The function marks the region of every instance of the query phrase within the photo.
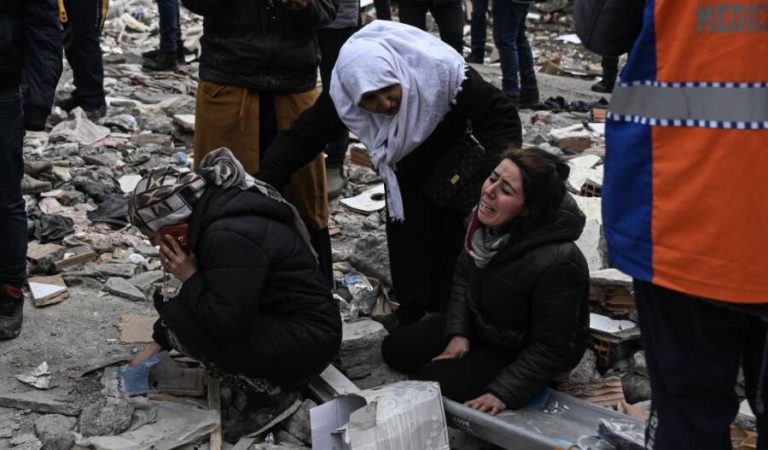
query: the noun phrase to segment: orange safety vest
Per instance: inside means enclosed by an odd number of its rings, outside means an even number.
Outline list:
[[[611,264],[636,278],[692,295],[736,303],[768,303],[768,3],[764,0],[646,0],[643,27],[612,97],[606,128],[607,147],[603,207],[605,232]]]

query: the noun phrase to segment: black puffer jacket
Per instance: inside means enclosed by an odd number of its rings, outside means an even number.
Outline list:
[[[286,387],[298,386],[322,371],[337,352],[341,342],[341,323],[339,310],[308,247],[293,227],[293,216],[289,207],[255,192],[242,191],[238,189],[209,189],[196,206],[190,221],[189,240],[198,261],[198,271],[184,283],[178,296],[167,302],[155,302],[162,322],[173,331],[190,354],[229,372],[264,378]],[[158,322],[153,338],[165,348],[170,347]]]
[[[227,85],[272,92],[295,93],[307,91],[315,87],[320,56],[316,35],[316,29],[331,23],[335,16],[339,0],[310,0],[305,9],[293,10],[284,7],[281,0],[181,0],[191,12],[204,16],[199,75],[201,80]]]
[[[26,129],[42,129],[53,102],[54,93],[62,70],[62,52],[61,27],[58,18],[58,10],[56,0],[0,0],[0,90],[19,88],[22,83],[22,77],[26,85],[24,105]]]
[[[468,337],[471,345],[486,345],[518,356],[488,385],[488,390],[505,402],[508,408],[518,408],[526,404],[545,386],[577,365],[585,350],[589,331],[588,297],[589,293],[589,272],[585,258],[574,242],[580,236],[586,220],[571,196],[566,195],[563,205],[552,220],[527,232],[518,238],[513,236],[509,244],[498,253],[484,269],[478,268],[471,257],[464,250],[458,261],[447,317],[446,333],[449,337],[459,335]]]
[[[522,129],[517,109],[507,95],[483,79],[477,71],[469,67],[455,103],[434,131],[420,146],[398,163],[397,170],[398,179],[423,180],[425,174],[445,152],[445,148],[464,137],[468,120],[473,128],[473,133],[487,150],[489,165],[485,171],[489,173],[498,161],[493,157],[511,145],[518,146],[522,145]],[[289,130],[281,132],[264,157],[257,177],[279,188],[285,186],[293,173],[316,157],[328,143],[347,129],[339,117],[330,95],[323,92],[313,106],[302,113]]]

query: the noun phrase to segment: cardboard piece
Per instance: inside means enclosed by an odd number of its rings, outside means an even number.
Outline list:
[[[68,288],[62,277],[58,276],[51,276],[49,277],[34,277],[29,279],[28,282],[34,305],[38,307],[59,303],[69,297]]]
[[[145,316],[134,314],[125,314],[120,317],[120,321],[118,326],[120,333],[120,342],[124,344],[137,343],[149,343],[153,342],[152,335],[154,322],[156,321],[156,317],[150,316]]]
[[[386,204],[384,183],[369,189],[354,197],[342,199],[340,201],[343,205],[356,212],[365,214],[369,214],[383,209]]]
[[[435,450],[449,450],[449,444],[446,419],[439,385],[433,382],[403,381],[373,389],[361,391],[359,395],[351,394],[342,396],[310,410],[310,416],[312,435],[312,447],[333,450],[381,450],[395,448],[405,450],[420,450],[428,448]]]

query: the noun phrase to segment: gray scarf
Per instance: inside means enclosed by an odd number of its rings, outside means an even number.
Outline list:
[[[477,216],[477,206],[471,213],[465,240],[465,250],[473,259],[477,267],[484,268],[495,256],[510,240],[510,234],[506,233],[498,234],[491,229],[481,224]]]

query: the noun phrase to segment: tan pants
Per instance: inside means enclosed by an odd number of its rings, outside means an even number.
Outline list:
[[[211,82],[199,81],[196,102],[196,115],[194,141],[194,160],[196,168],[206,153],[221,147],[228,147],[242,164],[247,172],[253,174],[259,170],[259,133],[260,129],[259,112],[259,92],[239,87],[221,85]],[[316,229],[327,228],[329,214],[324,157],[321,152],[314,160],[294,173],[284,193],[287,200],[296,206],[303,220],[310,226]],[[313,105],[318,95],[316,89],[298,94],[275,95],[275,103],[277,126],[279,130],[288,129],[303,111]]]

